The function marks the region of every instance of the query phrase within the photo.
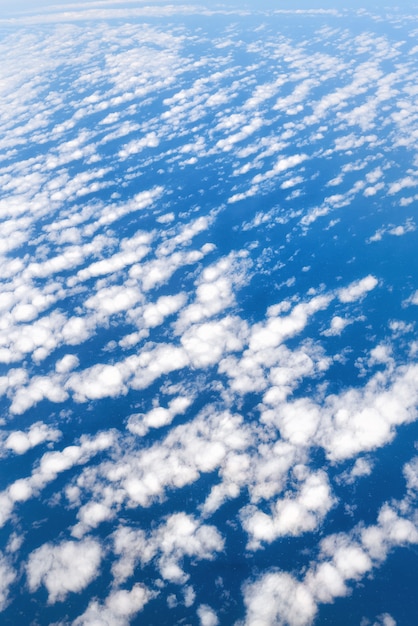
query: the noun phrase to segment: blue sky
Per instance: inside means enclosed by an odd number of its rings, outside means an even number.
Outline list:
[[[14,22],[2,15],[1,198],[0,390],[1,394],[0,605],[6,623],[71,624],[187,623],[205,626],[339,623],[378,626],[411,625],[416,609],[409,590],[416,573],[417,515],[417,311],[416,204],[418,199],[416,22],[402,9],[286,9],[283,2],[253,14],[236,3],[230,11],[187,3],[99,3],[41,11],[39,4]],[[402,581],[400,594],[389,593],[397,579]]]

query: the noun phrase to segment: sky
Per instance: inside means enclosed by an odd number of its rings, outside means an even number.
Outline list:
[[[418,182],[417,46],[418,14],[413,4],[398,6],[269,3],[99,2],[83,3],[4,3],[0,21],[0,150],[0,283],[0,621],[5,624],[78,626],[154,624],[265,626],[275,625],[412,626],[417,613],[418,361],[418,262],[416,257]]]

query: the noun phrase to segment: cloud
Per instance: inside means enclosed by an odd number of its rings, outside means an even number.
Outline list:
[[[121,239],[119,252],[95,262],[78,271],[76,277],[70,280],[70,286],[79,282],[87,280],[93,277],[98,277],[116,273],[132,265],[141,261],[150,251],[150,244],[153,237],[152,233],[139,232],[128,239]]]
[[[307,626],[313,623],[320,604],[333,602],[338,597],[346,596],[349,592],[348,581],[358,582],[375,567],[385,560],[390,550],[397,546],[418,543],[418,531],[414,523],[407,519],[400,517],[394,509],[385,503],[379,512],[376,524],[366,527],[362,525],[350,532],[333,534],[321,540],[319,558],[311,564],[300,581],[285,571],[270,571],[263,574],[253,582],[247,582],[243,589],[246,611],[245,624],[291,624]]]
[[[140,290],[134,287],[116,286],[106,287],[100,290],[94,295],[86,300],[85,305],[87,308],[92,309],[100,316],[107,317],[114,314],[129,310],[142,300],[142,295]]]
[[[114,441],[114,436],[112,432],[103,432],[91,438],[83,435],[80,441],[80,445],[70,445],[59,451],[54,451],[43,454],[29,477],[15,479],[0,495],[0,501],[2,505],[0,512],[0,526],[3,526],[10,517],[16,504],[26,501],[40,493],[45,486],[56,479],[58,475],[77,465],[85,464],[94,455],[110,447]],[[39,426],[35,424],[32,432],[37,435]],[[22,442],[21,437],[16,444],[22,448]],[[24,446],[28,443],[25,437]]]
[[[224,354],[230,352],[239,351],[243,346],[243,342],[246,332],[246,326],[240,319],[230,316],[226,316],[220,320],[193,325],[181,336],[181,343],[188,358],[193,366],[199,368],[214,365],[219,362]]]
[[[415,224],[410,217],[403,225],[396,226],[392,226],[392,225],[378,229],[373,236],[370,237],[367,241],[371,243],[372,242],[380,241],[386,233],[387,234],[398,237],[404,235],[410,232],[415,232],[416,228]]]
[[[198,607],[197,612],[200,622],[200,626],[218,626],[219,622],[218,618],[214,610],[206,604],[203,604]]]
[[[37,422],[32,424],[28,432],[25,432],[20,430],[12,432],[7,438],[4,444],[5,448],[11,450],[15,453],[21,455],[31,448],[36,446],[46,441],[50,441],[54,442],[60,439],[63,433],[60,430],[48,427],[47,425],[41,422]]]
[[[79,509],[77,516],[79,522],[72,528],[71,535],[76,538],[81,539],[84,535],[104,522],[113,519],[115,515],[115,511],[101,502],[90,501]]]
[[[262,323],[254,326],[252,330],[249,345],[250,350],[256,353],[268,348],[274,348],[287,339],[301,332],[307,324],[310,316],[327,307],[331,300],[331,296],[316,296],[309,301],[298,304],[294,307],[290,314],[286,316],[275,315],[271,315],[265,324]]]
[[[171,514],[153,532],[146,532],[122,526],[114,532],[114,551],[117,558],[112,565],[112,572],[119,585],[131,576],[139,562],[144,566],[155,559],[157,567],[163,579],[169,582],[182,585],[188,580],[189,576],[182,568],[183,560],[187,557],[197,559],[211,560],[224,548],[224,542],[218,530],[213,526],[201,524],[192,516],[181,513]]]
[[[80,542],[66,541],[56,545],[49,543],[44,544],[30,554],[26,569],[29,589],[33,592],[37,590],[41,585],[45,586],[48,592],[48,603],[53,604],[58,601],[64,601],[68,594],[78,592],[87,587],[98,574],[103,552],[99,543],[90,538]]]
[[[178,312],[179,310],[183,308],[187,300],[186,294],[180,292],[180,294],[169,296],[162,296],[154,303],[150,303],[145,306],[142,314],[146,327],[153,328],[162,324],[166,317]]]
[[[67,354],[58,361],[55,366],[56,371],[60,374],[64,374],[74,369],[78,366],[80,362],[77,356],[73,354]]]
[[[253,184],[257,184],[267,179],[272,178],[289,169],[297,166],[302,163],[308,159],[308,155],[304,154],[297,154],[286,157],[283,157],[278,159],[272,169],[265,172],[265,173],[256,175],[252,180]]]
[[[370,476],[373,470],[373,466],[372,462],[368,459],[363,457],[358,457],[354,463],[351,469],[346,471],[340,476],[339,480],[344,483],[349,484],[354,484],[359,477],[363,477]]]
[[[205,267],[196,283],[197,284],[195,301],[182,310],[176,323],[176,329],[179,334],[188,327],[201,321],[219,314],[235,304],[234,291],[250,279],[247,272],[250,266],[246,253],[243,251],[238,254],[234,253],[222,258],[215,264]]]
[[[183,415],[192,403],[192,399],[184,396],[179,396],[170,401],[169,405],[167,408],[159,406],[154,408],[146,414],[135,414],[130,416],[127,423],[128,430],[136,435],[143,436],[147,433],[150,428],[158,428],[169,425],[177,415]]]
[[[373,624],[373,626],[396,626],[396,622],[394,618],[389,614],[385,613],[378,616],[376,621]]]
[[[256,624],[264,625],[273,624],[280,626],[287,624],[294,626],[305,626],[312,623],[317,610],[313,596],[303,584],[299,583],[289,574],[281,572],[272,572],[261,577],[259,581],[244,586],[244,601],[246,608],[245,626]]]
[[[92,600],[84,613],[73,622],[74,626],[94,626],[100,624],[104,626],[128,626],[131,622],[133,617],[142,610],[149,601],[156,596],[155,592],[152,592],[140,583],[136,583],[130,590],[126,589],[112,591],[103,604],[96,600]]]
[[[338,295],[341,302],[346,303],[353,302],[360,299],[368,292],[374,289],[378,285],[378,280],[373,275],[369,275],[364,278],[359,280],[352,283],[347,287],[340,290]]]
[[[335,336],[340,335],[346,326],[352,323],[353,320],[347,319],[340,316],[335,316],[331,319],[331,323],[329,329],[328,329],[322,333],[326,336]]]
[[[137,154],[146,148],[156,148],[159,144],[159,140],[155,132],[151,132],[144,137],[138,140],[133,140],[123,146],[120,150],[118,154],[120,159],[126,159],[133,155]]]
[[[270,543],[282,536],[297,536],[309,531],[316,530],[335,502],[331,492],[326,473],[318,472],[308,475],[299,487],[295,495],[291,493],[285,494],[283,498],[278,499],[272,507],[272,514],[269,515],[250,506],[242,511],[243,521],[243,527],[250,536],[248,547],[253,550],[259,548],[262,542]]]
[[[236,18],[243,10],[190,7],[114,7],[92,3],[46,14],[34,8],[9,24],[3,44],[2,166],[1,241],[0,391],[3,397],[1,456],[12,464],[0,497],[0,524],[12,519],[17,530],[0,561],[0,607],[4,607],[24,558],[30,594],[45,586],[51,603],[64,600],[73,592],[83,613],[74,624],[128,625],[152,598],[184,610],[185,619],[209,625],[228,618],[195,583],[193,563],[206,559],[245,558],[236,541],[238,534],[253,552],[286,538],[299,537],[298,546],[310,546],[302,568],[272,569],[274,551],[264,550],[263,567],[243,586],[247,624],[310,624],[320,605],[344,596],[386,559],[391,549],[416,542],[415,513],[416,461],[403,467],[408,492],[401,502],[382,503],[375,524],[366,525],[353,488],[347,503],[341,490],[379,477],[379,449],[391,442],[402,426],[417,420],[416,343],[407,344],[414,326],[407,320],[381,321],[365,296],[379,285],[390,290],[370,254],[362,277],[341,278],[336,267],[322,273],[329,245],[344,251],[344,213],[350,213],[350,229],[358,234],[361,214],[379,204],[369,242],[413,233],[416,224],[405,215],[398,223],[384,221],[385,199],[405,208],[415,201],[417,159],[401,175],[386,155],[413,151],[416,138],[416,88],[410,68],[412,45],[374,31],[377,15],[368,14],[368,32],[339,28],[348,15],[360,26],[365,14],[319,10],[249,11],[254,26],[250,43]],[[65,517],[47,519],[48,544],[33,548],[38,509],[27,501],[38,496],[46,507],[67,506]],[[276,19],[287,20],[309,21],[309,38],[284,30],[279,38],[272,36]],[[143,17],[200,15],[196,28],[143,22]],[[87,590],[105,558],[113,578],[110,589]],[[355,321],[365,322],[361,342],[348,346],[344,328]],[[208,37],[207,16],[216,14],[226,27]],[[399,13],[385,22],[413,35],[406,18]],[[345,531],[326,535],[340,514],[346,504]],[[87,437],[82,431],[94,429],[105,411],[108,430]],[[226,520],[219,508],[230,502],[234,514]],[[413,283],[406,304],[418,303]],[[320,230],[322,247],[308,248]],[[316,203],[315,197],[328,186],[334,189]],[[134,580],[146,573],[148,588]],[[396,306],[396,289],[386,294]],[[218,593],[229,593],[217,579]],[[35,26],[50,21],[47,31]],[[118,411],[108,412],[108,399]],[[340,219],[329,214],[341,208]]]
[[[10,588],[17,578],[17,575],[15,571],[12,567],[7,558],[0,552],[0,611],[3,611],[7,606],[9,602],[9,594]]]
[[[76,401],[84,402],[88,399],[99,399],[107,397],[114,397],[119,396],[127,392],[127,388],[124,381],[124,372],[116,365],[98,364],[93,366],[86,371],[71,375],[67,384],[68,388],[74,391]]]
[[[49,376],[34,376],[26,387],[20,387],[16,392],[10,407],[10,413],[19,415],[22,414],[42,400],[46,399],[54,403],[60,403],[66,400],[68,396],[67,392],[62,388],[61,379],[58,375]]]

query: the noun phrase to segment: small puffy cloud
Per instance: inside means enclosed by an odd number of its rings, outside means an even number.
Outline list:
[[[48,592],[48,603],[52,604],[58,601],[63,601],[69,593],[79,592],[89,585],[99,572],[99,568],[102,557],[102,549],[99,543],[91,539],[87,539],[81,542],[67,541],[57,545],[49,543],[45,544],[30,554],[26,569],[29,588],[31,592],[36,591],[41,585],[45,586]]]
[[[360,280],[356,281],[352,283],[347,287],[342,289],[338,291],[338,296],[341,302],[346,303],[353,302],[360,299],[370,291],[374,289],[378,285],[378,280],[373,275],[369,275],[364,278]]]
[[[167,408],[159,406],[154,408],[146,414],[135,414],[129,417],[127,425],[128,430],[136,435],[143,436],[147,433],[150,428],[159,428],[167,425],[171,423],[176,415],[183,415],[190,405],[192,401],[189,397],[179,397],[171,400]]]
[[[396,621],[390,614],[386,613],[383,614],[378,616],[376,620],[373,624],[373,626],[397,626],[397,622]]]
[[[24,454],[29,449],[45,441],[57,441],[61,436],[61,431],[49,427],[45,424],[41,422],[35,422],[30,428],[28,432],[18,431],[12,432],[5,441],[5,448],[11,450],[17,454]]]
[[[213,321],[194,325],[182,335],[181,340],[183,347],[191,362],[195,367],[204,368],[213,365],[221,360],[223,356],[227,353],[241,350],[246,333],[246,325],[238,318],[226,316],[218,321]]]
[[[126,374],[122,369],[116,365],[97,364],[82,372],[75,373],[68,379],[67,388],[73,391],[76,401],[84,402],[88,399],[99,399],[109,397],[115,397],[127,392],[125,382]]]
[[[153,328],[163,323],[166,317],[175,313],[183,307],[187,299],[186,294],[181,293],[173,296],[161,296],[155,303],[151,303],[145,306],[142,314],[145,325],[148,328]]]
[[[55,368],[57,372],[61,374],[66,373],[76,368],[79,364],[79,360],[77,356],[72,354],[67,354],[58,361],[57,362]]]
[[[206,604],[203,604],[198,607],[197,612],[200,622],[200,626],[218,626],[219,620],[214,610]]]
[[[200,473],[210,472],[221,466],[231,452],[242,449],[249,439],[246,430],[242,425],[242,418],[229,412],[217,413],[209,408],[191,421],[172,429],[163,441],[144,451],[131,460],[131,466],[125,463],[125,467],[122,484],[130,501],[136,505],[147,506],[156,499],[160,499],[167,488],[179,488],[196,480]]]
[[[132,618],[143,609],[143,608],[156,594],[152,592],[142,585],[137,583],[129,590],[125,589],[112,591],[103,604],[96,600],[92,600],[89,605],[86,611],[73,622],[73,626],[129,626],[132,622]]]
[[[56,479],[59,474],[77,465],[84,464],[94,455],[110,447],[114,442],[113,432],[103,432],[91,438],[82,436],[80,445],[68,446],[61,451],[48,452],[43,455],[29,477],[17,479],[4,491],[0,495],[0,527],[11,517],[15,503],[25,501],[36,495],[49,483]]]
[[[413,364],[393,372],[390,362],[385,373],[379,372],[368,381],[364,388],[344,390],[340,395],[329,395],[321,409],[321,422],[315,435],[316,442],[325,449],[329,458],[334,460],[351,458],[360,453],[375,449],[392,440],[394,436],[394,428],[400,424],[407,423],[415,419],[415,408],[418,397],[415,381],[418,367]],[[317,405],[307,400],[312,409],[318,409]]]
[[[119,286],[105,287],[89,298],[85,302],[86,307],[93,309],[100,315],[104,316],[108,316],[128,310],[134,307],[139,302],[142,300],[142,295],[139,289],[135,287],[128,287],[123,285]]]
[[[30,408],[45,399],[55,403],[60,403],[64,401],[68,398],[68,394],[63,387],[61,380],[58,375],[53,375],[49,376],[37,376],[31,379],[28,386],[20,387],[16,392],[10,407],[10,413],[19,415],[22,414]]]
[[[150,132],[142,138],[133,140],[123,146],[120,150],[118,154],[121,160],[126,159],[133,155],[135,155],[147,148],[154,148],[159,146],[159,140],[155,132]]]
[[[340,476],[339,481],[340,481],[346,484],[352,484],[356,482],[358,478],[363,477],[370,476],[373,470],[373,466],[372,462],[368,459],[364,457],[358,457],[354,463],[353,467],[345,472]]]
[[[75,525],[71,533],[73,537],[81,538],[85,534],[105,521],[112,519],[116,512],[102,502],[92,502],[87,503],[78,511],[77,516],[79,520],[78,524]]]
[[[316,603],[309,589],[289,574],[282,572],[271,572],[262,576],[256,582],[246,585],[244,589],[244,601],[247,611],[244,626],[252,626],[257,625],[264,626],[275,624],[279,626],[285,626],[289,624],[293,626],[307,626],[313,622],[317,609]]]
[[[205,268],[199,277],[197,284],[195,301],[182,311],[176,324],[177,333],[183,331],[191,325],[218,314],[227,308],[232,306],[235,302],[234,291],[237,287],[247,280],[247,273],[250,263],[244,251],[238,254],[233,253],[221,258],[218,262]]]
[[[155,530],[146,532],[121,526],[114,534],[114,551],[117,557],[112,566],[112,572],[119,585],[133,574],[135,568],[138,563],[145,565],[155,558],[160,575],[166,580],[176,584],[184,584],[190,577],[182,570],[183,561],[186,557],[202,560],[211,560],[224,548],[224,541],[218,530],[213,526],[202,524],[194,517],[183,513],[176,513],[169,516]]]
[[[322,334],[326,336],[336,336],[340,335],[346,326],[352,323],[352,320],[338,316],[334,316],[331,320],[330,328],[323,332]]]
[[[390,184],[388,191],[389,195],[393,195],[406,188],[417,187],[418,185],[418,178],[411,176],[407,176],[399,180]]]
[[[417,290],[403,303],[406,304],[418,305],[418,290]]]
[[[63,342],[69,345],[79,345],[85,341],[93,334],[95,327],[95,323],[93,319],[87,317],[71,316],[62,327],[62,336]]]
[[[32,359],[38,363],[44,360],[62,341],[63,337],[61,334],[62,328],[65,323],[65,317],[57,311],[53,311],[51,314],[37,319],[32,323],[18,324],[10,324],[10,318],[5,329],[0,329],[0,361],[4,363],[9,363],[18,361],[24,358],[25,355],[32,355]]]
[[[10,586],[16,581],[17,575],[15,571],[10,564],[5,556],[0,552],[0,612],[4,610],[8,603]]]
[[[250,506],[243,513],[243,526],[250,536],[249,547],[253,549],[258,549],[262,541],[270,543],[280,536],[298,536],[306,532],[316,530],[333,505],[334,501],[326,474],[322,471],[307,476],[296,494],[288,494],[278,500],[272,508],[272,515],[269,515]]]
[[[305,327],[310,317],[319,311],[326,309],[331,300],[331,296],[316,296],[309,301],[297,304],[287,316],[271,316],[266,323],[255,325],[252,330],[249,344],[250,350],[257,352],[272,347],[277,346],[285,340],[301,332]]]
[[[408,218],[403,225],[394,226],[392,225],[378,229],[373,236],[372,236],[366,241],[369,243],[380,241],[386,233],[387,234],[393,236],[399,237],[416,230],[416,226],[412,219]]]
[[[296,167],[309,158],[306,154],[302,153],[303,154],[297,154],[286,157],[279,158],[276,162],[273,168],[269,170],[262,174],[257,174],[252,180],[252,184],[257,184],[263,181],[274,177],[289,169]]]

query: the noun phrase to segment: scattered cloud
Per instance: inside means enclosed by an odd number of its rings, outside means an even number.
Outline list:
[[[37,590],[41,585],[45,586],[48,592],[48,602],[52,604],[58,601],[64,601],[68,594],[78,592],[85,588],[97,576],[102,556],[102,550],[99,543],[89,538],[81,542],[68,541],[55,545],[46,543],[31,553],[27,565],[27,574],[28,584],[31,591]]]
[[[8,610],[19,575],[25,575],[32,602],[41,608],[40,588],[45,588],[49,605],[68,600],[62,619],[77,625],[108,624],[126,626],[150,603],[161,601],[164,610],[187,609],[204,626],[214,626],[226,618],[229,591],[220,574],[209,597],[193,579],[199,561],[251,557],[265,548],[259,571],[242,582],[243,624],[313,624],[323,605],[344,597],[383,563],[394,548],[418,543],[415,511],[417,460],[404,460],[405,495],[375,502],[376,520],[365,522],[355,486],[378,480],[380,450],[417,419],[417,349],[408,305],[418,304],[412,273],[407,276],[402,303],[369,244],[406,235],[405,245],[416,235],[416,224],[406,211],[417,199],[415,34],[405,14],[368,12],[368,30],[361,28],[365,14],[351,10],[210,8],[189,4],[142,6],[103,1],[67,4],[48,12],[35,7],[0,20],[5,26],[2,51],[1,221],[0,388],[2,405],[0,459],[7,466],[0,495],[0,521],[6,540],[0,559],[0,610]],[[278,568],[274,550],[283,539],[304,545],[288,570]],[[276,30],[276,20],[296,19],[301,28]],[[392,626],[395,618],[384,612],[369,623]],[[383,33],[373,25],[382,18],[395,27]],[[237,18],[251,15],[251,37]],[[208,16],[222,24],[214,38]],[[106,586],[88,587],[102,576],[103,561]],[[344,508],[344,532],[334,532]]]

